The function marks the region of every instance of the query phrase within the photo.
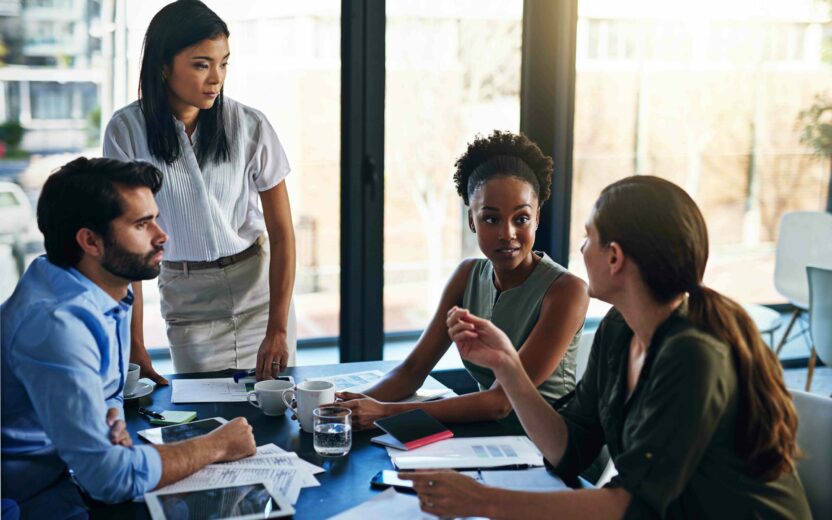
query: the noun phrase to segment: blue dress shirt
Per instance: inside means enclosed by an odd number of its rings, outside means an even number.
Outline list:
[[[26,502],[47,504],[64,513],[60,500],[44,500],[44,495],[57,490],[56,497],[65,492],[68,468],[73,471],[77,480],[93,499],[109,503],[129,500],[154,488],[160,480],[162,465],[158,451],[148,444],[129,448],[111,445],[106,417],[108,408],[116,407],[123,411],[123,390],[130,348],[129,336],[132,293],[119,303],[78,271],[59,267],[41,256],[30,265],[11,296],[0,308],[0,334],[2,357],[2,471],[3,497],[16,500],[24,511]]]

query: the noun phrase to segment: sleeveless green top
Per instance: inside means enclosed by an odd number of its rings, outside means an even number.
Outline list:
[[[538,321],[542,301],[551,284],[568,271],[544,253],[536,253],[542,257],[530,275],[521,285],[499,293],[494,284],[493,266],[488,259],[477,259],[468,279],[463,298],[463,307],[479,317],[489,320],[506,334],[517,350],[521,347]],[[554,371],[538,388],[541,395],[551,403],[571,391],[576,385],[576,358],[578,343],[582,332],[582,328],[574,336],[561,362]],[[478,382],[480,390],[488,389],[494,384],[495,376],[491,370],[468,361],[462,360],[470,375]],[[506,419],[516,421],[513,413]]]

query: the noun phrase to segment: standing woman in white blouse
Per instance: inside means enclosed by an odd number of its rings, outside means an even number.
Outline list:
[[[290,170],[284,150],[273,128],[262,113],[223,96],[223,87],[229,59],[228,26],[199,0],[180,0],[165,7],[154,16],[145,35],[138,100],[116,112],[107,127],[104,139],[104,156],[152,163],[164,173],[164,183],[157,197],[161,225],[170,237],[159,277],[162,310],[176,372],[200,372],[234,368],[256,368],[258,379],[270,378],[295,362],[296,328],[291,296],[295,278],[295,242],[288,196],[284,180]],[[142,374],[164,384],[166,380],[153,369],[143,341],[141,286],[135,286],[131,360],[142,366]]]

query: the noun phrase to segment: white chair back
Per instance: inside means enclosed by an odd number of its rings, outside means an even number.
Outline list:
[[[805,272],[806,265],[815,265],[832,268],[832,214],[824,212],[803,211],[787,212],[781,218],[776,247],[774,282],[776,290],[798,308],[808,309],[809,292]]]
[[[797,435],[798,445],[805,457],[797,461],[797,471],[806,492],[807,497],[814,519],[832,519],[832,493],[829,488],[832,481],[832,443],[829,438],[832,431],[832,399],[825,397],[796,390],[790,390],[798,416],[798,430]]]
[[[582,335],[578,345],[576,356],[576,381],[580,381],[584,373],[588,363],[592,344],[594,339],[595,331],[591,332],[584,332]]]
[[[832,270],[814,266],[807,266],[806,270],[810,290],[809,307],[810,331],[813,344],[818,357],[828,365],[832,364]],[[832,435],[832,428],[829,433]]]

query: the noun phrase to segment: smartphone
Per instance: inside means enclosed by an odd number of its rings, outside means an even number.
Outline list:
[[[393,470],[380,470],[371,480],[371,487],[379,489],[384,489],[389,487],[393,487],[397,490],[409,493],[415,493],[413,486],[413,482],[409,480],[403,480],[398,477],[398,472]]]
[[[215,417],[182,424],[148,429],[137,432],[140,437],[154,444],[164,444],[184,440],[203,435],[210,432],[226,423],[226,419],[219,417]]]

